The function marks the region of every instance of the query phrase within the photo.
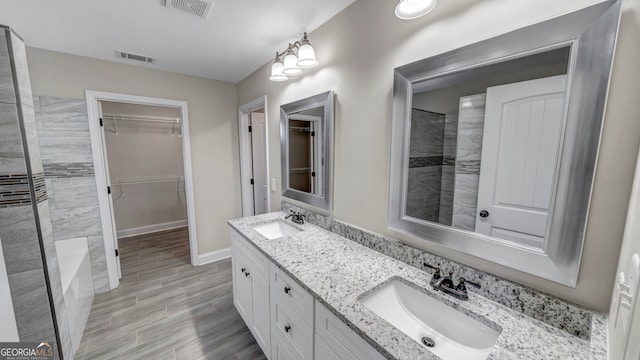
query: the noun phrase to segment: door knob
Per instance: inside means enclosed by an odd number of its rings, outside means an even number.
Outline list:
[[[487,218],[489,216],[489,212],[486,210],[482,210],[481,212],[480,210],[479,216],[483,218]]]
[[[284,329],[286,333],[290,332],[291,328],[291,326],[287,324],[288,325],[285,325]]]
[[[284,287],[284,292],[287,294],[289,294],[290,290],[291,291],[290,287]]]

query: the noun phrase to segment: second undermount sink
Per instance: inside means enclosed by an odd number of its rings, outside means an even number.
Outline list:
[[[302,231],[302,230],[295,227],[281,220],[277,220],[271,222],[260,224],[253,227],[253,229],[269,240],[290,236]]]
[[[385,285],[360,299],[365,306],[388,322],[444,360],[466,359],[471,360],[483,360],[487,358],[492,350],[499,336],[500,332],[469,316],[412,287],[397,279],[393,279]]]

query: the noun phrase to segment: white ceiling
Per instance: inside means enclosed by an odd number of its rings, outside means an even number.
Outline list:
[[[112,61],[122,62],[235,83],[240,81],[274,57],[276,51],[283,51],[288,43],[299,39],[304,31],[311,32],[356,0],[216,0],[212,11],[206,21],[195,16],[165,7],[164,0],[1,0],[0,5],[0,24],[9,26],[22,36],[28,46]],[[148,65],[130,60],[116,58],[115,49],[157,58],[156,64]]]

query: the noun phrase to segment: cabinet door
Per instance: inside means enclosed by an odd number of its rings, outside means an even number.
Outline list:
[[[317,336],[342,360],[384,360],[385,358],[376,350],[338,318],[320,303],[316,301],[315,309],[315,331]],[[330,357],[327,359],[334,359]]]
[[[318,335],[315,335],[315,341],[314,360],[344,360],[339,357]]]
[[[232,256],[232,264],[233,272],[232,274],[234,287],[233,292],[234,296],[233,300],[236,308],[247,325],[247,326],[251,326],[252,322],[252,298],[251,279],[245,275],[248,271],[246,259],[243,255],[243,253],[234,248]]]
[[[272,350],[270,360],[299,360],[295,357],[294,357],[288,349],[278,337],[274,335],[272,338]]]
[[[250,328],[257,342],[260,346],[265,354],[270,354],[270,314],[269,291],[269,285],[267,282],[256,276],[250,276],[251,280],[252,294],[252,305],[253,323]]]

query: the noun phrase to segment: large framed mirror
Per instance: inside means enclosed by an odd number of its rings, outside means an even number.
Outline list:
[[[317,207],[330,210],[332,206],[332,165],[331,156],[333,129],[333,103],[334,95],[332,90],[324,93],[287,104],[281,106],[281,118],[280,127],[282,182],[283,196],[304,202]]]
[[[390,180],[389,227],[475,256],[572,287],[577,283],[582,248],[620,12],[620,1],[609,1],[478,43],[397,68],[394,75],[392,140]]]

